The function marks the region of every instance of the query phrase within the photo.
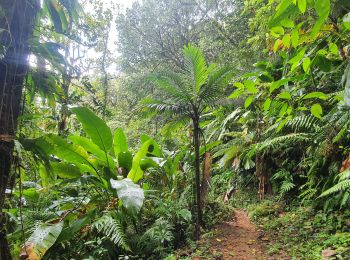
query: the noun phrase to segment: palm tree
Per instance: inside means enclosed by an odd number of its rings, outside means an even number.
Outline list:
[[[166,96],[165,99],[158,100],[153,98],[145,100],[144,103],[147,107],[154,109],[160,112],[169,113],[179,119],[185,117],[191,119],[193,130],[193,143],[195,155],[194,165],[195,173],[196,205],[196,231],[195,235],[197,240],[199,239],[202,220],[201,189],[200,184],[200,121],[202,113],[207,109],[218,104],[219,99],[224,97],[224,86],[226,86],[232,75],[232,70],[229,68],[218,68],[213,64],[207,67],[205,59],[203,54],[199,48],[189,44],[190,45],[184,47],[183,51],[184,57],[184,69],[180,72],[165,72],[158,75],[150,76],[157,88],[163,91]]]

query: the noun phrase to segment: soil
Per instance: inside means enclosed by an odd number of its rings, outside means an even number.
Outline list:
[[[251,222],[246,212],[236,209],[233,221],[225,222],[217,226],[214,231],[214,236],[209,238],[204,239],[199,243],[208,245],[208,252],[213,258],[211,259],[220,259],[249,260],[282,259],[279,257],[268,256],[265,250],[265,246],[269,241],[270,239],[257,230],[255,226]]]

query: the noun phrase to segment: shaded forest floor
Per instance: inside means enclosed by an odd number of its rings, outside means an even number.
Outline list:
[[[225,217],[226,221],[221,222],[203,233],[202,238],[196,245],[178,250],[176,254],[176,259],[202,259],[207,260],[218,259],[256,260],[289,259],[350,259],[350,210],[327,212],[309,207],[304,207],[294,203],[286,204],[275,198],[269,198],[259,202],[247,192],[239,192],[231,202],[236,208],[233,213],[230,207]]]
[[[244,260],[281,259],[281,256],[278,257],[270,256],[266,253],[265,248],[270,239],[264,235],[264,233],[258,231],[254,224],[250,220],[246,212],[242,210],[235,210],[233,219],[230,221],[224,222],[218,225],[209,233],[205,235],[198,245],[199,251],[192,259],[227,259]]]
[[[203,241],[209,244],[209,251],[216,259],[235,259],[240,260],[247,259],[268,259],[264,249],[265,241],[269,239],[262,236],[251,222],[245,211],[240,210],[236,210],[232,221],[222,223],[214,228],[214,236]]]

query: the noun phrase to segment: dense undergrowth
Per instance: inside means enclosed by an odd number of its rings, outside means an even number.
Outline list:
[[[232,207],[246,208],[254,221],[269,235],[271,242],[268,251],[272,254],[279,252],[295,258],[317,259],[327,253],[343,259],[349,258],[350,154],[350,5],[348,0],[198,0],[140,0],[125,9],[103,1],[73,0],[40,0],[6,1],[0,3],[0,260],[9,259],[174,259],[178,250],[196,251],[196,241],[216,224],[232,217]]]

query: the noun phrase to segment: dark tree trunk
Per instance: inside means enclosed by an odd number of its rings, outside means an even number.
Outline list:
[[[201,195],[200,174],[200,157],[199,150],[200,146],[199,131],[199,116],[195,116],[193,120],[194,133],[193,137],[195,154],[195,160],[194,164],[195,168],[195,178],[196,198],[196,202],[197,212],[195,230],[195,234],[196,240],[199,240],[200,236],[200,229],[202,222],[202,210]]]
[[[58,124],[58,135],[65,136],[67,136],[68,132],[67,126],[67,122],[69,114],[69,89],[71,82],[72,78],[71,74],[69,70],[68,62],[69,54],[69,44],[65,49],[65,63],[63,76],[62,80],[63,82],[62,86],[61,86],[63,90],[63,94],[61,102],[60,120]]]
[[[17,119],[19,115],[23,85],[24,79],[28,69],[29,39],[32,37],[35,18],[40,5],[38,0],[15,1],[13,0],[1,0],[0,5],[5,14],[0,17],[0,29],[6,30],[0,33],[0,46],[4,50],[3,55],[0,60],[0,260],[6,260],[11,259],[10,253],[6,237],[6,214],[2,213],[5,200],[5,192],[10,174],[13,149],[13,139],[14,141],[17,125]]]

